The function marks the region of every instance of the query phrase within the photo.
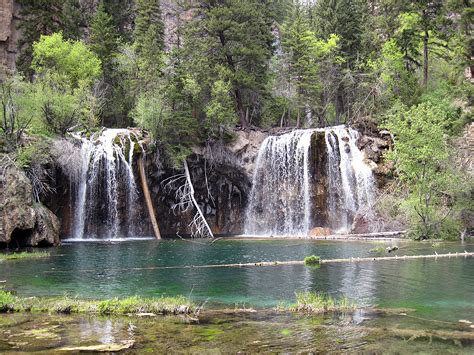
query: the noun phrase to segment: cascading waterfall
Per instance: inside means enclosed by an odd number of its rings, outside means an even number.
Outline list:
[[[307,234],[310,224],[311,203],[310,199],[309,152],[313,130],[297,130],[280,136],[272,136],[265,139],[258,153],[249,204],[246,217],[245,234],[275,234],[282,235],[286,234],[299,235]]]
[[[297,130],[278,136],[272,136],[265,139],[259,151],[254,172],[252,188],[246,215],[245,234],[252,235],[307,235],[313,227],[329,227],[336,232],[349,232],[353,218],[357,211],[371,206],[374,191],[374,181],[371,168],[365,163],[363,153],[357,148],[358,131],[342,126],[337,126],[324,129]],[[314,134],[324,134],[327,158],[327,166],[319,166],[315,168],[325,170],[326,179],[317,182],[311,172],[315,164],[312,160],[312,138]],[[316,225],[313,204],[314,184],[322,184],[326,193],[326,210],[320,215],[327,215],[326,225]]]
[[[99,136],[93,135],[87,138],[76,135],[81,141],[82,167],[75,202],[75,209],[73,229],[73,238],[78,240],[92,238],[112,239],[133,234],[134,205],[137,198],[137,189],[133,169],[133,156],[135,144],[133,133],[126,129],[104,129]],[[126,219],[121,218],[122,209],[126,214]]]
[[[363,208],[369,210],[372,205],[375,184],[371,168],[365,163],[363,154],[358,148],[356,144],[359,137],[359,133],[352,129],[341,126],[338,126],[326,129],[325,136],[328,157],[327,161],[328,181],[329,188],[328,201],[330,227],[337,232],[346,233],[350,231],[352,220],[357,211]]]

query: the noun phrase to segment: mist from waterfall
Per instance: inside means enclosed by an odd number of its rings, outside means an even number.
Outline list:
[[[126,129],[104,129],[97,135],[93,135],[89,138],[76,135],[75,137],[81,141],[81,149],[82,163],[74,204],[75,205],[72,238],[78,240],[84,240],[89,238],[112,239],[133,235],[134,208],[137,198],[137,189],[133,169],[133,155],[135,144],[133,133]],[[125,210],[125,219],[122,210]]]
[[[335,232],[341,233],[350,231],[354,215],[362,208],[370,208],[374,193],[374,181],[371,168],[365,163],[363,153],[357,148],[358,131],[341,126],[318,129],[296,130],[289,133],[266,138],[260,148],[254,170],[252,187],[246,214],[245,235],[282,235],[307,236],[313,227],[329,227]],[[316,181],[312,174],[312,139],[314,134],[324,134],[326,150],[323,154],[327,154],[326,166],[318,168],[324,169],[327,177],[326,181]],[[316,225],[314,221],[313,190],[314,184],[325,184],[326,194],[326,207],[327,225]]]

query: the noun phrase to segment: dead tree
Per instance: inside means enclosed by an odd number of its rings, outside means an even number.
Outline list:
[[[185,213],[193,209],[197,210],[189,224],[192,237],[203,237],[214,238],[213,232],[208,224],[202,211],[195,198],[194,194],[195,192],[187,162],[185,159],[183,165],[184,169],[184,173],[175,175],[165,180],[166,184],[164,185],[166,189],[170,190],[175,189],[175,197],[177,202],[172,207],[173,211],[176,212]]]

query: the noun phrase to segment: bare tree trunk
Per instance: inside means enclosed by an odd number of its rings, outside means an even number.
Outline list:
[[[429,35],[428,30],[425,30],[423,40],[423,85],[426,89],[428,82],[428,78],[429,58],[428,47]]]
[[[138,159],[138,163],[139,171],[142,187],[143,192],[145,199],[151,223],[152,223],[153,229],[156,239],[161,239],[161,236],[158,224],[156,218],[154,209],[151,198],[147,181],[145,173],[144,164],[144,157]]]
[[[247,126],[246,115],[244,107],[239,89],[235,89],[235,93],[236,107],[240,120],[240,123],[243,128],[246,128]]]
[[[280,128],[284,127],[283,126],[284,118],[286,111],[287,110],[284,110],[280,120]]]

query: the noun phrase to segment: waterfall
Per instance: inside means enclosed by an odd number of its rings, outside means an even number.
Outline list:
[[[361,209],[370,209],[372,205],[374,193],[374,188],[375,184],[371,168],[365,163],[363,154],[358,148],[356,144],[359,137],[359,133],[351,128],[346,128],[342,126],[338,126],[325,129],[325,138],[328,157],[327,162],[328,181],[329,189],[328,194],[329,226],[336,232],[346,233],[350,231],[353,217]]]
[[[135,144],[133,133],[126,129],[105,129],[97,135],[93,135],[89,138],[76,135],[74,136],[81,141],[82,166],[75,199],[75,207],[73,229],[73,238],[80,240],[90,238],[112,239],[133,234],[134,207],[137,197],[137,189],[133,169],[133,156]],[[125,212],[126,219],[122,218]]]
[[[310,225],[310,214],[311,210],[310,191],[309,154],[313,130],[297,130],[280,136],[272,136],[265,139],[259,151],[253,176],[253,181],[249,204],[246,215],[245,234],[307,235]]]
[[[374,191],[374,181],[371,168],[365,163],[363,154],[356,145],[359,136],[357,131],[343,126],[336,126],[323,129],[295,130],[285,134],[266,138],[261,146],[257,157],[245,223],[245,235],[307,235],[313,227],[328,227],[337,232],[349,232],[355,214],[362,208],[371,207]],[[313,152],[317,148],[312,145],[313,137],[318,134],[324,135],[325,151]],[[316,190],[325,197],[325,211],[316,211],[314,202]],[[322,169],[324,178],[317,182],[312,169]],[[327,159],[317,160],[327,162],[323,166],[314,159],[315,154],[323,154]],[[316,218],[316,213],[326,218],[320,217]]]

